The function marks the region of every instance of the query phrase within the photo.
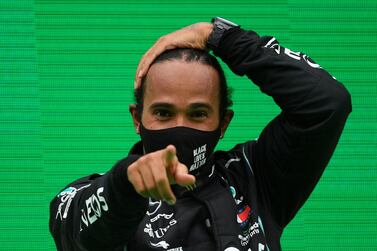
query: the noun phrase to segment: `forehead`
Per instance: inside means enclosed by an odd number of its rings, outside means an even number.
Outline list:
[[[164,61],[152,65],[148,73],[145,81],[144,106],[156,102],[163,102],[170,103],[177,106],[185,106],[195,102],[203,102],[208,103],[213,106],[219,106],[219,79],[217,71],[211,66],[198,62],[186,62],[178,60],[173,60],[171,61]]]

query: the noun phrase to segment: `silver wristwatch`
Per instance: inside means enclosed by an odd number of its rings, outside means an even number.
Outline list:
[[[207,45],[208,48],[212,50],[216,49],[219,45],[221,39],[224,33],[229,30],[233,28],[240,27],[240,26],[230,21],[220,17],[215,17],[217,18],[213,18],[211,22],[213,23],[214,27],[212,32],[208,38]]]

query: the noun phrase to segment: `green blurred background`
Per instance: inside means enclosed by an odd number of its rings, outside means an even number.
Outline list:
[[[264,35],[274,35],[285,47],[308,54],[345,85],[352,95],[353,109],[335,153],[319,184],[308,201],[282,235],[283,250],[377,250],[377,54],[377,0],[251,0],[247,1],[201,0],[180,1],[176,0],[156,1],[148,0],[0,0],[0,246],[0,250],[55,250],[54,245],[48,231],[48,202],[67,184],[76,178],[96,172],[107,172],[117,160],[124,157],[136,139],[127,106],[132,102],[133,75],[140,57],[158,37],[195,22],[208,21],[214,16],[222,16]],[[265,124],[279,112],[278,107],[245,78],[236,77],[225,67],[229,82],[234,89],[234,104],[235,116],[226,136],[218,148],[228,149],[237,143],[256,138]]]

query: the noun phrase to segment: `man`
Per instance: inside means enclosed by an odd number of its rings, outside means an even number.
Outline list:
[[[129,107],[136,130],[143,140],[135,145],[128,156],[116,164],[110,171],[103,175],[94,174],[71,183],[51,202],[50,229],[59,250],[251,250],[281,250],[280,237],[285,226],[289,223],[313,190],[334,151],[347,117],[351,110],[350,96],[341,84],[305,55],[283,48],[273,37],[259,37],[254,31],[245,31],[235,24],[220,18],[215,18],[212,23],[198,23],[164,36],[145,54],[138,67],[135,79],[136,104]],[[225,77],[216,59],[207,53],[205,49],[210,49],[227,64],[236,75],[246,75],[266,94],[272,96],[283,111],[265,127],[258,139],[239,144],[229,151],[213,151],[219,139],[224,135],[234,113],[229,108],[231,102]]]

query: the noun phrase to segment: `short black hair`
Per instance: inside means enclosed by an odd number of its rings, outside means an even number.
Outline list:
[[[153,61],[152,65],[159,62],[169,61],[176,60],[180,60],[184,62],[199,62],[205,65],[211,66],[217,71],[219,79],[220,89],[220,121],[223,120],[229,107],[233,104],[231,97],[232,90],[228,87],[225,75],[223,70],[217,59],[212,55],[208,52],[204,50],[187,48],[178,48],[174,49],[168,50],[161,54]],[[144,87],[145,83],[146,76],[144,76],[139,87],[134,91],[134,96],[136,104],[136,109],[139,120],[141,120],[141,116],[143,108]]]

